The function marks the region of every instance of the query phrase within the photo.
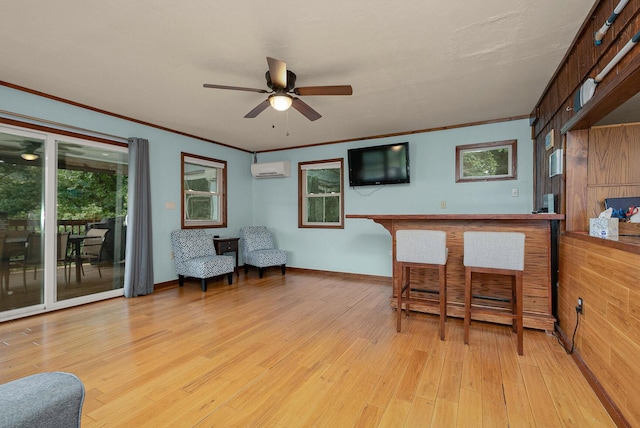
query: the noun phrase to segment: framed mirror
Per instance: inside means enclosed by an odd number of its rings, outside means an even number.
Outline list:
[[[456,146],[456,182],[490,181],[493,180],[512,180],[517,178],[517,140],[505,140],[501,141],[475,144]]]

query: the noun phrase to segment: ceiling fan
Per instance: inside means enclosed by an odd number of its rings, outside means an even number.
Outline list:
[[[1,149],[4,152],[14,152],[19,153],[24,160],[31,161],[37,160],[40,156],[41,148],[44,141],[34,140],[28,140],[4,140],[2,143],[17,144],[17,147],[13,147],[12,145],[3,145]]]
[[[352,95],[352,87],[348,85],[295,87],[296,78],[296,74],[286,68],[286,62],[267,56],[268,70],[265,75],[267,85],[271,90],[211,84],[203,84],[205,88],[223,89],[245,91],[261,93],[269,93],[268,98],[259,104],[244,116],[246,118],[254,118],[271,105],[275,110],[284,111],[291,107],[295,108],[309,120],[314,121],[322,117],[319,113],[299,98],[290,94],[301,96],[334,95]]]
[[[42,144],[38,142],[34,142],[25,142],[22,144],[23,148],[22,152],[20,156],[25,160],[30,161],[36,160],[41,156],[35,150],[39,150]]]
[[[36,160],[41,156],[42,146],[45,141],[39,140],[20,139],[22,140],[5,140],[5,142],[12,143],[18,143],[18,147],[2,147],[2,151],[14,152],[18,152],[22,158],[28,161],[32,161]],[[62,155],[69,154],[80,155],[84,153],[80,150],[76,150],[70,147],[81,147],[79,145],[75,144],[66,143],[69,147],[62,147],[58,147],[58,152]]]

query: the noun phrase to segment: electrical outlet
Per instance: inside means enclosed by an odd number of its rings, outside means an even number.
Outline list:
[[[583,307],[583,300],[580,296],[578,299],[578,306],[577,304],[576,309],[577,313],[582,313]]]
[[[174,253],[175,252],[171,251],[170,256],[171,259],[174,259]]]
[[[514,197],[518,197],[519,195],[519,189],[517,188],[513,188],[511,192],[511,196]]]
[[[442,209],[446,209],[446,201],[444,200],[443,199],[440,203],[440,208]]]

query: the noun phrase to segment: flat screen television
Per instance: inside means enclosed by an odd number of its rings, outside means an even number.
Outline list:
[[[409,142],[398,143],[376,146],[352,149],[348,150],[349,180],[350,186],[361,186],[385,184],[391,184],[410,183]]]

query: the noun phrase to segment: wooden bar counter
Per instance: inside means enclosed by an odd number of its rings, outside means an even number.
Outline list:
[[[557,268],[552,268],[552,255],[557,237],[554,237],[559,221],[564,219],[564,214],[467,214],[423,215],[381,215],[352,214],[345,217],[349,219],[370,219],[386,228],[392,236],[392,260],[395,260],[396,247],[395,238],[396,231],[406,229],[418,229],[441,230],[447,232],[447,245],[449,253],[447,268],[447,289],[448,315],[462,318],[464,314],[464,294],[463,233],[467,231],[506,231],[521,232],[525,234],[524,306],[524,327],[553,331],[554,327],[552,277],[557,279]],[[474,289],[477,293],[473,295],[488,306],[507,307],[510,296],[510,278],[497,275],[479,274],[474,276]],[[419,288],[426,288],[425,292],[413,293],[425,300],[431,300],[438,297],[431,292],[437,290],[437,279],[434,270],[426,269],[412,269],[412,283],[420,283]],[[429,305],[422,306],[418,303],[411,305],[412,310],[424,312],[435,312],[434,308]],[[400,271],[394,262],[392,283],[394,295],[400,275]],[[493,322],[502,321],[489,315],[477,315],[478,320]],[[396,306],[394,296],[390,296],[390,305]],[[498,299],[482,298],[497,295]]]

